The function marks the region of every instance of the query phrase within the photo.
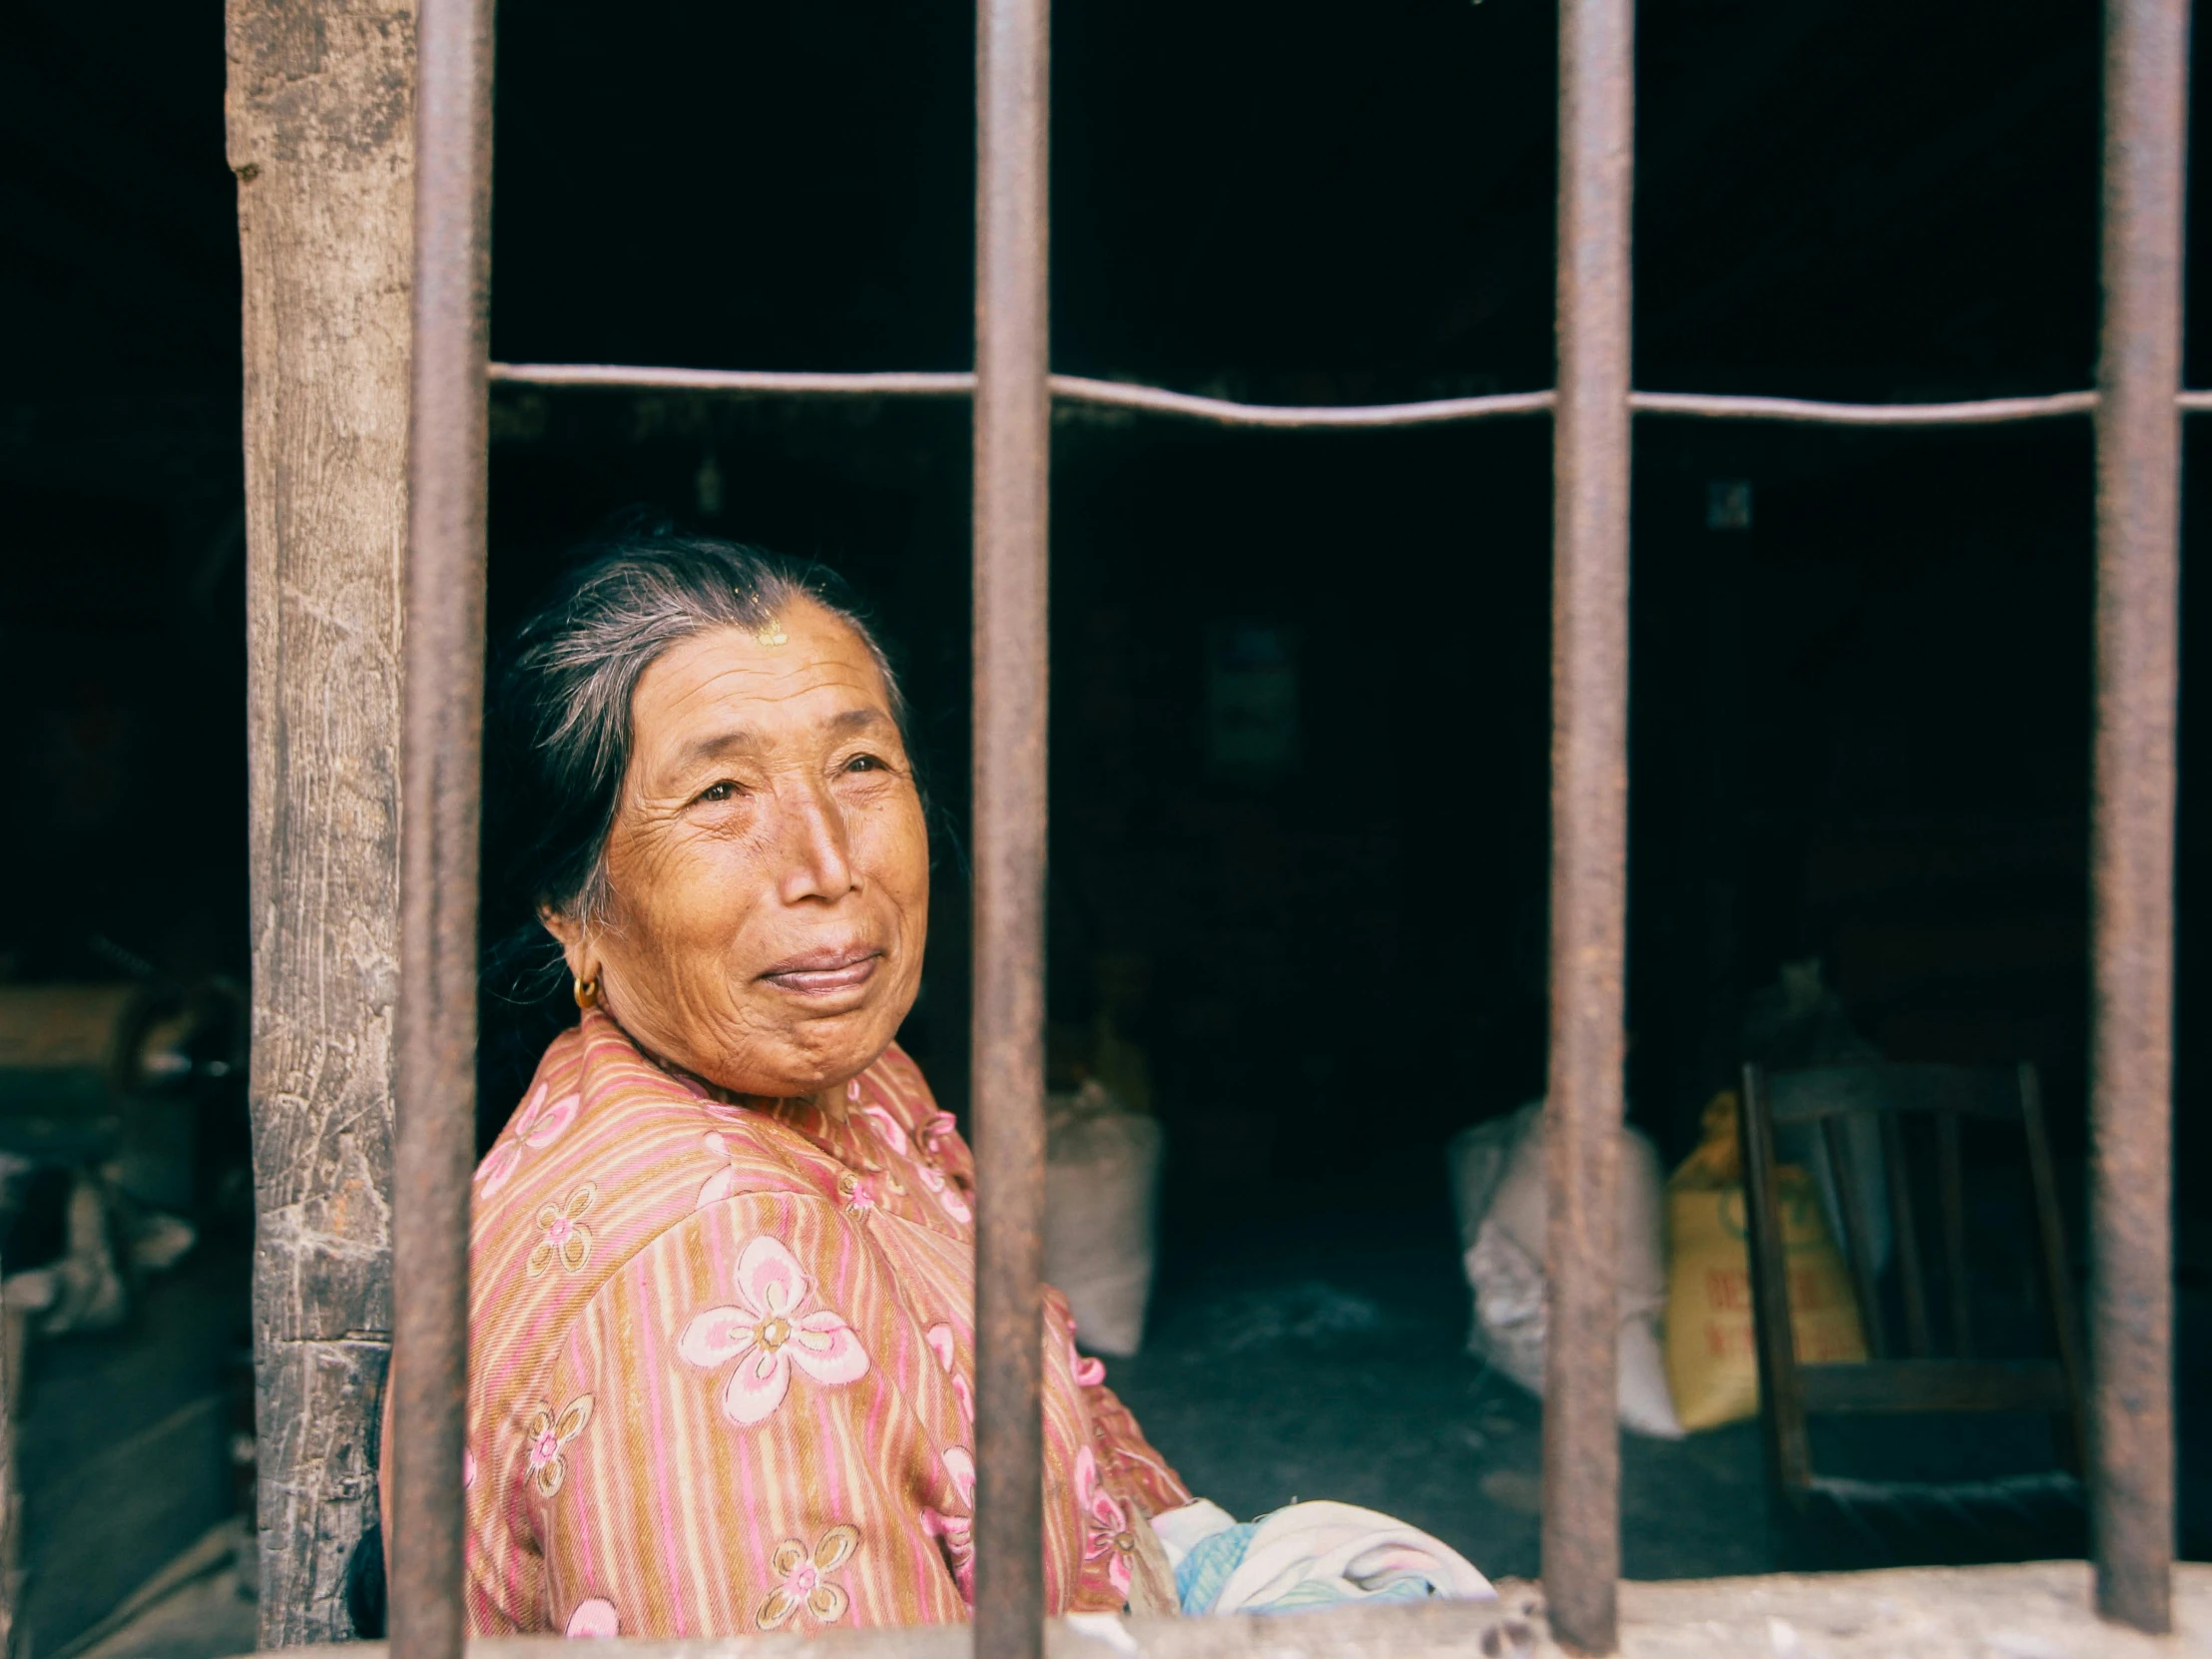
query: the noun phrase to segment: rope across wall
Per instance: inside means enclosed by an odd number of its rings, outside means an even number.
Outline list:
[[[1178,417],[1227,426],[1287,429],[1364,429],[1419,426],[1552,412],[1557,393],[1543,389],[1367,405],[1273,405],[1206,396],[1158,386],[1055,373],[1048,380],[1051,397],[1060,402]],[[492,382],[525,386],[836,397],[964,398],[973,395],[975,376],[965,371],[815,372],[621,365],[494,362],[488,366]],[[1968,426],[2033,421],[2095,413],[2100,401],[2096,390],[2079,390],[2044,394],[1930,402],[1858,402],[1755,395],[1631,390],[1631,412],[1699,418],[1849,426]],[[2212,389],[2180,392],[2176,406],[2185,413],[2212,411]]]

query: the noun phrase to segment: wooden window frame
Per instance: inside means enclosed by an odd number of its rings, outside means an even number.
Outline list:
[[[490,0],[421,0],[414,58],[414,259],[403,663],[392,1219],[391,1636],[397,1659],[456,1659],[463,1642],[461,1493],[469,1178],[473,1161],[478,793],[482,690],[488,387],[491,382],[738,390],[824,396],[969,396],[974,404],[974,1116],[979,1173],[980,1560],[974,1652],[998,1659],[1042,1654],[1037,1341],[1041,1247],[1047,521],[1050,408],[1055,398],[1252,427],[1367,427],[1552,414],[1555,436],[1550,1101],[1560,1131],[1549,1138],[1551,1334],[1546,1373],[1542,1562],[1548,1618],[1562,1643],[1590,1654],[1614,1650],[1620,1551],[1611,1232],[1624,1041],[1629,444],[1635,414],[1861,425],[1951,425],[2094,416],[2097,463],[2092,1071],[2091,1497],[2098,1611],[2146,1631],[2170,1628],[2174,1525],[2169,1173],[2180,414],[2212,402],[2179,386],[2187,0],[2107,0],[2101,364],[2096,389],[1958,404],[1856,404],[1631,390],[1629,350],[1633,72],[1632,0],[1560,0],[1557,389],[1353,409],[1265,407],[1050,373],[1046,308],[1048,0],[978,0],[977,339],[975,373],[842,375],[488,362],[487,320],[492,29]]]

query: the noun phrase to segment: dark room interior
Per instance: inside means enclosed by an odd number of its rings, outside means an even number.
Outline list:
[[[1165,1142],[1158,1268],[1143,1352],[1107,1363],[1116,1387],[1194,1486],[1241,1515],[1324,1495],[1402,1514],[1498,1577],[1535,1575],[1539,1402],[1471,1354],[1445,1144],[1544,1095],[1551,437],[1544,415],[1404,431],[1272,433],[1063,405],[1053,428],[1049,1026],[1055,1089],[1133,1053]],[[1629,1114],[1672,1171],[1759,1042],[1758,1011],[1808,962],[1858,1038],[1884,1059],[2038,1069],[2078,1279],[2084,1268],[2093,474],[2085,419],[1961,431],[1851,431],[1639,416],[1634,437]],[[0,923],[0,986],[134,982],[200,998],[250,982],[237,186],[225,165],[223,9],[207,0],[114,12],[25,0],[9,7],[0,104],[19,162],[0,189],[10,339],[0,434],[10,582],[0,621],[13,899]],[[1052,25],[1053,367],[1263,403],[1373,403],[1541,387],[1552,381],[1556,11],[1543,0],[1400,0],[1365,7],[1063,3]],[[2060,391],[2090,384],[2096,359],[2100,12],[2085,2],[1646,0],[1637,17],[1636,386],[1900,402]],[[499,8],[492,348],[496,360],[834,370],[966,368],[972,359],[974,34],[965,13],[846,0],[756,7],[509,0]],[[499,387],[492,404],[490,604],[494,648],[580,539],[628,508],[832,566],[857,585],[895,651],[932,803],[933,937],[904,1044],[950,1111],[966,1101],[970,442],[966,403]],[[35,1341],[17,1400],[26,1592],[41,1659],[102,1633],[110,1605],[251,1500],[251,1190],[243,1072],[201,1058],[184,1264],[145,1281],[121,1325]],[[2174,1111],[2182,1554],[2212,1559],[2212,1043],[2193,1017],[2204,970],[2204,689],[2184,666]],[[1772,1524],[1757,1421],[1624,1446],[1626,1575],[1682,1579],[2015,1547],[1789,1538]],[[503,868],[496,798],[487,841],[479,1138],[488,1146],[572,1003]],[[113,1440],[173,1423],[184,1399],[214,1401],[164,1455],[208,1478],[141,1526],[105,1589],[61,1588],[107,1522],[82,1494]],[[2040,1432],[1965,1446],[1911,1426],[1835,1444],[1841,1464],[2048,1457]],[[11,1198],[5,1246],[59,1254],[53,1217]],[[2187,426],[2185,490],[2212,484],[2212,426]],[[2184,665],[2204,603],[2188,588]]]

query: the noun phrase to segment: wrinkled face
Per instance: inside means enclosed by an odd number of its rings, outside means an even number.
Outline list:
[[[853,630],[819,606],[801,600],[761,635],[731,626],[695,636],[670,649],[641,676],[632,701],[632,753],[605,852],[610,899],[604,919],[582,928],[565,916],[547,916],[578,978],[599,980],[601,1004],[648,1051],[738,1093],[789,1098],[838,1085],[868,1066],[890,1041],[915,997],[926,930],[928,867],[924,815],[877,666]]]

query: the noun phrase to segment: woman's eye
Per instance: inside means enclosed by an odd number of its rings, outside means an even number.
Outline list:
[[[698,800],[704,803],[723,803],[735,799],[738,793],[738,788],[733,782],[723,781],[710,787],[702,793]]]
[[[873,771],[886,771],[885,763],[875,756],[863,754],[852,758],[846,765],[844,770],[848,772]]]

